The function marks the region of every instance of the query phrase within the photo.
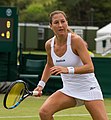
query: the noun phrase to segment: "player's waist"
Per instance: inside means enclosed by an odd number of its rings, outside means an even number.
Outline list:
[[[86,74],[61,74],[61,78],[64,79],[87,79],[91,78],[95,76],[94,73],[90,73]]]

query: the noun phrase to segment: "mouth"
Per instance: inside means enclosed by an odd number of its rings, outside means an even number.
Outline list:
[[[64,29],[60,29],[57,31],[61,31],[59,32],[64,31]]]

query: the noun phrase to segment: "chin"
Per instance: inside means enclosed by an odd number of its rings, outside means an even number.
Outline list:
[[[60,35],[64,35],[67,34],[63,31],[61,31],[57,34]]]

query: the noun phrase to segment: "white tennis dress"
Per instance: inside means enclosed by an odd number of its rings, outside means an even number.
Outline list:
[[[86,74],[61,74],[61,76],[63,83],[63,88],[58,91],[60,91],[67,95],[78,99],[85,100],[103,100],[103,96],[99,85],[97,80],[94,74],[95,73],[90,73]],[[58,66],[71,67],[71,66],[75,67],[83,65],[82,61],[81,61],[80,57],[73,53],[75,52],[72,51],[71,44],[71,33],[68,33],[67,42],[67,49],[65,53],[62,57],[57,56],[54,51],[54,39],[55,37],[52,38],[51,47],[51,56],[53,60],[54,65]]]

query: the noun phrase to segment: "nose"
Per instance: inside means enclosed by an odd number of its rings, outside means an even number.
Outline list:
[[[60,21],[59,24],[60,28],[62,25],[62,23]]]

